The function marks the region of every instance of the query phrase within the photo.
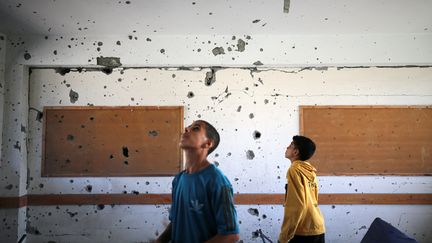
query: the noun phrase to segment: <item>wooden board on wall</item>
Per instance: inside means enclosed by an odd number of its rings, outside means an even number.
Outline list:
[[[319,175],[432,175],[432,108],[427,106],[300,106],[300,133],[316,141],[317,149],[311,161],[317,168]]]
[[[85,176],[105,177],[110,176],[148,176],[173,175],[179,172],[181,166],[182,156],[179,146],[180,138],[183,128],[183,107],[178,106],[172,107],[101,107],[87,106],[85,107],[44,107],[44,120],[42,166],[42,176],[48,177]]]

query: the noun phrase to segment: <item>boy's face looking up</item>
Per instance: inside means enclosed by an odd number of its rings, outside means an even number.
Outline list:
[[[212,141],[206,137],[205,123],[198,121],[196,121],[184,129],[186,130],[182,133],[180,143],[180,147],[183,149],[197,150],[202,149],[206,149],[208,150],[212,145]]]
[[[289,146],[286,149],[285,153],[285,157],[289,159],[291,161],[298,160],[299,158],[299,150],[296,148],[295,147],[294,142],[291,142]]]

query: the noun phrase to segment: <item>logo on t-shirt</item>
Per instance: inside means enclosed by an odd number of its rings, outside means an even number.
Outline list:
[[[202,210],[203,204],[200,204],[198,200],[191,200],[191,203],[190,210],[200,214],[202,213]]]

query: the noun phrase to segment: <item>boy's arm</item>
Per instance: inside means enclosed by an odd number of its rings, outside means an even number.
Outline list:
[[[279,240],[281,243],[285,243],[292,239],[294,235],[303,213],[305,208],[305,195],[304,186],[301,181],[301,177],[299,176],[294,168],[290,168],[288,174],[288,195],[285,200],[284,215],[281,231],[279,236]]]
[[[221,183],[214,186],[212,193],[212,198],[211,202],[216,221],[217,231],[217,235],[209,240],[208,243],[215,242],[236,242],[239,237],[239,227],[237,221],[237,214],[234,206],[233,197],[233,190],[230,184]]]

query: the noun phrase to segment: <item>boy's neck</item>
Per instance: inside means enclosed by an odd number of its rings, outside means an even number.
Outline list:
[[[210,164],[207,159],[207,154],[205,153],[201,153],[195,150],[185,150],[186,164],[186,171],[188,174],[192,174],[197,172],[205,168],[210,165]]]

